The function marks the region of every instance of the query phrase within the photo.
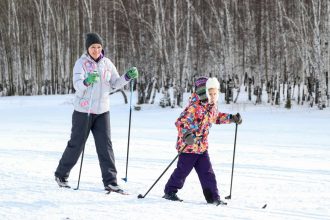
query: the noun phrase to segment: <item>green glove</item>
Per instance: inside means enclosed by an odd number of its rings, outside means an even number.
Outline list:
[[[90,85],[91,84],[98,82],[100,79],[100,77],[97,71],[92,72],[94,73],[88,73],[88,76],[85,80],[86,84]]]
[[[138,78],[138,73],[139,75],[137,68],[135,67],[133,67],[129,69],[126,73],[126,78],[127,78],[129,79],[127,80],[134,79]]]

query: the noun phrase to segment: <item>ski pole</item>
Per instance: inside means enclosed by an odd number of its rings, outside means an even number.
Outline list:
[[[238,125],[236,122],[235,133],[234,145],[233,156],[232,165],[231,180],[230,191],[230,195],[226,196],[225,199],[231,199],[232,191],[233,175],[234,170],[235,154],[236,147],[237,131]]]
[[[86,147],[86,142],[88,137],[89,127],[89,122],[90,114],[92,103],[93,92],[94,88],[93,83],[92,85],[91,94],[90,96],[88,112],[87,117],[87,122],[85,136],[85,140],[82,152],[81,159],[80,168],[79,173],[77,187],[73,189],[76,190],[80,189],[79,188],[80,181],[82,168],[84,155],[85,145]]]
[[[146,196],[156,184],[165,173],[169,168],[175,161],[178,157],[184,150],[188,145],[185,145],[179,152],[176,156],[166,168],[163,172],[153,184],[144,195],[140,194],[138,196],[139,199],[145,198]]]
[[[129,121],[128,138],[127,151],[126,164],[126,168],[125,177],[121,179],[124,180],[126,183],[127,181],[128,164],[129,154],[130,137],[131,122],[132,106],[132,102],[133,86],[134,80],[131,80],[130,85],[130,104]]]

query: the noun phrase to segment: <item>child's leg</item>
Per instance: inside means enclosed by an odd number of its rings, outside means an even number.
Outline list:
[[[164,192],[167,194],[172,192],[177,193],[178,189],[181,189],[183,186],[186,178],[189,174],[194,166],[195,163],[198,158],[198,155],[196,154],[183,153],[179,155],[177,166],[177,167],[172,174],[167,183],[165,186]]]
[[[202,156],[201,154],[198,160],[197,160],[195,165],[195,169],[198,175],[203,191],[205,198],[208,203],[213,203],[213,201],[220,199],[220,197],[218,191],[216,178],[213,170],[212,167],[209,156],[207,150]]]

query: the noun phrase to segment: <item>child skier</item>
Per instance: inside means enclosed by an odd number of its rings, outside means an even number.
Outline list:
[[[227,124],[233,122],[241,124],[242,120],[239,114],[234,115],[220,112],[217,111],[217,104],[219,93],[219,81],[215,78],[199,77],[195,83],[195,93],[192,94],[189,105],[185,109],[177,120],[175,124],[178,130],[177,146],[177,150],[182,152],[179,156],[177,167],[173,172],[165,186],[163,198],[174,201],[182,201],[176,194],[183,186],[186,178],[194,167],[199,178],[203,191],[207,203],[218,205],[227,205],[224,201],[220,200],[216,179],[210,160],[208,152],[208,139],[209,129],[213,123],[218,124]]]

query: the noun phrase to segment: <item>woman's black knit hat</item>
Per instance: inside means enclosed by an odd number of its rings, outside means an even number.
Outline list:
[[[87,51],[89,47],[93,44],[98,43],[96,44],[101,44],[103,47],[103,41],[101,37],[96,33],[87,33],[86,36],[85,47],[86,45],[86,49]]]

